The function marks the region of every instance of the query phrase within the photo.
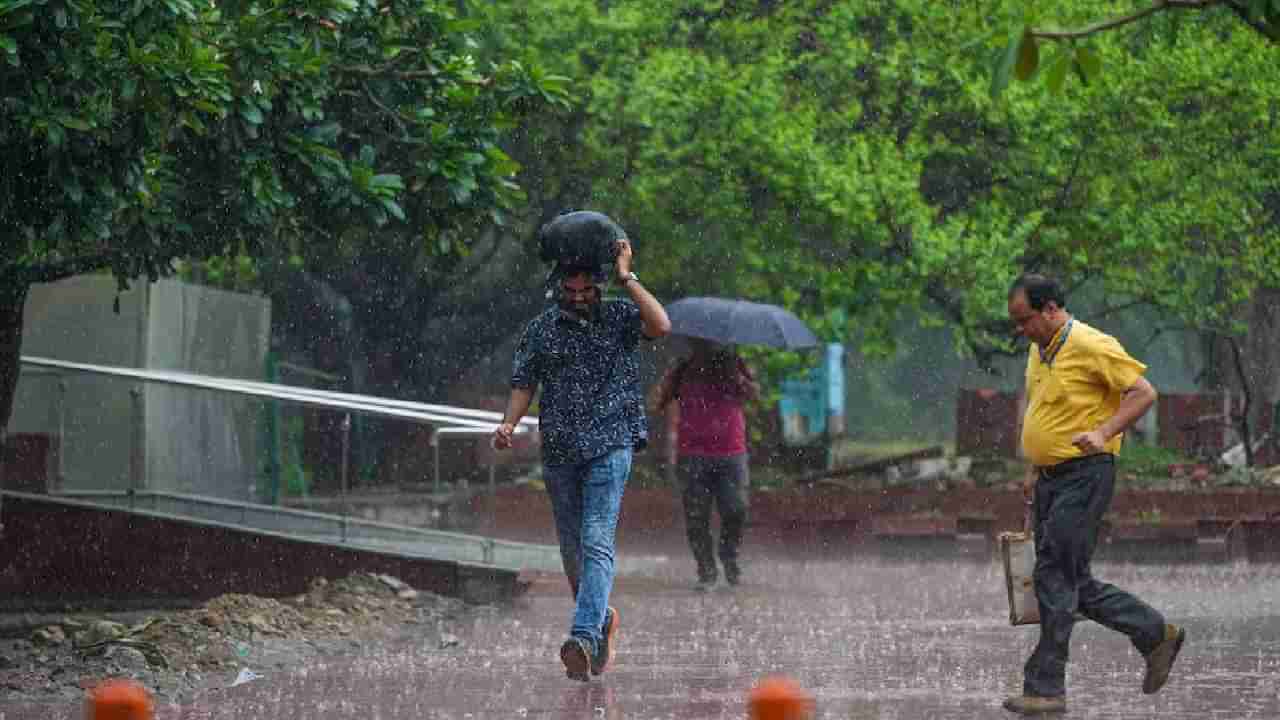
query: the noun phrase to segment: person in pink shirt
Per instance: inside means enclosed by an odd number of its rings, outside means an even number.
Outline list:
[[[674,417],[678,447],[677,475],[682,494],[688,541],[697,565],[698,589],[706,590],[715,586],[719,576],[710,529],[713,503],[720,514],[719,558],[727,584],[737,585],[742,577],[738,556],[748,509],[749,469],[744,404],[758,396],[758,387],[750,370],[732,347],[691,337],[692,354],[666,373],[655,389],[654,409]]]

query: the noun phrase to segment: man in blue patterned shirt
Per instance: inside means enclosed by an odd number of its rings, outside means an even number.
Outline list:
[[[495,430],[494,447],[509,448],[515,425],[526,414],[538,386],[542,386],[540,422],[545,483],[552,503],[563,564],[576,604],[569,639],[561,645],[560,656],[569,678],[584,680],[607,669],[615,653],[619,614],[608,603],[614,580],[615,531],[624,487],[630,473],[633,452],[647,443],[647,423],[639,384],[637,352],[642,334],[653,340],[669,334],[671,324],[662,305],[640,284],[632,270],[632,249],[627,239],[617,239],[616,278],[630,299],[602,301],[601,273],[593,267],[557,267],[559,301],[528,324],[516,348],[510,400],[502,424]]]

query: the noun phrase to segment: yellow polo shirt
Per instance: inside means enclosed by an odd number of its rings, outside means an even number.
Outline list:
[[[1119,407],[1123,393],[1135,384],[1147,367],[1129,355],[1116,339],[1076,319],[1072,323],[1067,339],[1049,365],[1043,364],[1039,347],[1032,344],[1026,370],[1027,406],[1023,421],[1021,440],[1025,456],[1035,466],[1049,466],[1081,456],[1082,452],[1070,442],[1077,434],[1094,430],[1113,415]],[[1106,444],[1106,451],[1117,455],[1122,443],[1122,435],[1117,435]],[[1051,348],[1059,341],[1056,335]]]

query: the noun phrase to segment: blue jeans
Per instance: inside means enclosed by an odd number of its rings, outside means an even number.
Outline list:
[[[593,648],[598,647],[615,573],[615,534],[624,488],[630,474],[633,452],[631,447],[620,447],[582,463],[548,466],[544,467],[544,480],[552,503],[563,566],[576,600],[570,635],[588,640]]]

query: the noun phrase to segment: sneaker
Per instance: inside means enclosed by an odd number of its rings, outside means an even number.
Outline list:
[[[609,669],[616,655],[616,634],[620,624],[618,611],[610,605],[606,610],[606,615],[602,630],[601,640],[598,646],[597,652],[593,658],[591,674],[599,675]]]
[[[739,585],[741,572],[736,562],[724,564],[724,573],[726,581],[730,586],[735,586]]]
[[[714,585],[718,582],[719,576],[719,568],[713,564],[711,567],[698,567],[697,572],[697,576],[699,583]]]
[[[566,669],[566,676],[570,679],[585,681],[589,680],[589,674],[591,663],[591,651],[588,640],[577,637],[570,637],[562,646],[560,650],[560,657]]]
[[[711,592],[717,585],[717,580],[713,579],[699,579],[694,586],[695,591],[702,592]]]
[[[1009,697],[1004,701],[1003,706],[1005,710],[1026,716],[1030,716],[1063,713],[1067,710],[1067,706],[1065,696],[1046,697],[1027,695]]]
[[[1146,672],[1143,683],[1143,693],[1148,694],[1153,694],[1159,691],[1166,683],[1174,662],[1186,639],[1186,630],[1171,624],[1165,626],[1164,640],[1146,655]]]

